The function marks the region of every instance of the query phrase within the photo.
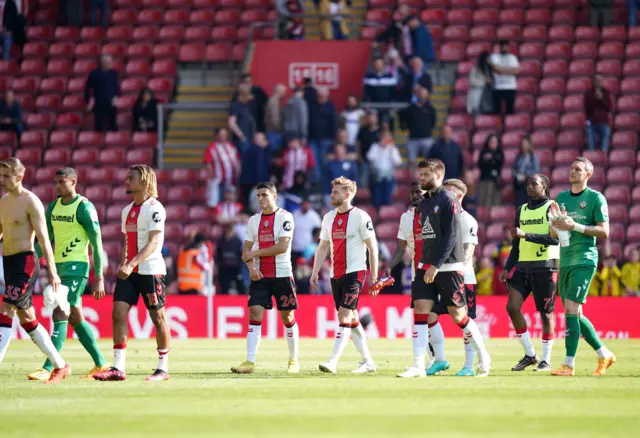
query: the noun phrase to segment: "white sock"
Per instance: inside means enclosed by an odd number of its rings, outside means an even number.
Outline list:
[[[159,357],[157,369],[168,373],[169,369],[168,368],[169,348],[165,349],[158,349],[158,355]]]
[[[329,361],[334,363],[338,362],[348,342],[351,335],[351,327],[339,326],[336,334],[335,341],[331,357]]]
[[[464,341],[465,358],[464,367],[472,370],[474,369],[475,359],[475,351],[473,347],[470,343],[466,338],[466,335]]]
[[[528,330],[524,330],[526,331],[523,333],[517,334],[519,340],[525,352],[525,355],[531,357],[535,356],[535,352]]]
[[[298,360],[299,340],[299,327],[295,321],[290,327],[286,327],[287,343],[289,351],[289,360]]]
[[[249,328],[247,336],[247,361],[254,363],[256,362],[256,357],[258,349],[259,344],[261,339],[261,324],[249,324]]]
[[[28,333],[32,340],[47,357],[53,365],[54,369],[65,368],[66,363],[51,341],[50,335],[47,331],[41,324],[37,323],[36,327]]]
[[[465,337],[473,348],[479,359],[479,364],[484,365],[488,365],[486,362],[490,361],[490,358],[485,348],[482,336],[476,324],[472,319],[468,319],[467,323],[463,330]]]
[[[413,346],[414,366],[423,369],[425,368],[425,360],[426,350],[429,344],[429,329],[426,321],[414,323],[413,342],[412,341]]]
[[[566,356],[564,362],[564,364],[571,367],[571,368],[575,368],[575,357]]]
[[[429,334],[429,341],[433,348],[436,361],[446,361],[444,343],[445,340],[443,330],[441,325],[437,320],[436,323],[430,326],[428,330]]]
[[[12,329],[9,327],[0,326],[0,364],[1,364],[8,349],[9,344],[11,340],[11,335]]]
[[[351,336],[354,344],[357,350],[360,354],[363,362],[373,362],[368,346],[366,335],[364,329],[360,323],[357,323],[357,326],[351,328]]]
[[[435,361],[435,355],[433,349],[433,345],[429,342],[427,347],[427,351],[430,363],[431,361]]]
[[[544,334],[543,332],[542,347],[542,356],[541,360],[547,362],[549,365],[551,362],[551,357],[552,349],[554,341],[552,337],[550,337],[554,335],[552,334]],[[544,339],[545,337],[549,337],[549,339]]]
[[[612,354],[608,349],[607,347],[603,345],[600,349],[596,350],[596,355],[597,353],[598,358],[605,358],[610,357],[613,355]]]
[[[125,372],[126,370],[126,343],[124,344],[118,344],[114,345],[114,363],[113,367],[120,371]]]

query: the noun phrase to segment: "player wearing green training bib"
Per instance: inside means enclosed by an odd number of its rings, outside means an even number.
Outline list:
[[[568,246],[560,246],[560,261],[558,287],[565,311],[566,327],[565,343],[566,357],[562,366],[551,374],[557,376],[575,376],[575,358],[581,334],[596,352],[599,358],[598,367],[592,376],[603,376],[607,369],[616,362],[616,358],[601,342],[593,325],[584,315],[582,307],[586,302],[588,291],[598,263],[598,251],[595,238],[609,238],[609,222],[607,202],[603,195],[587,186],[589,178],[593,175],[594,167],[590,160],[579,156],[572,164],[569,179],[571,190],[560,192],[556,201],[562,212],[566,214],[566,219],[552,221],[552,236],[558,230],[570,231],[570,240]]]
[[[53,246],[56,268],[61,279],[62,284],[68,288],[68,300],[71,306],[71,311],[69,315],[59,308],[54,309],[52,317],[54,324],[52,342],[60,352],[67,336],[68,323],[70,322],[81,343],[93,359],[95,366],[85,378],[90,378],[95,374],[109,368],[98,348],[92,329],[85,320],[82,311],[82,295],[86,287],[90,268],[88,246],[92,245],[96,280],[93,290],[96,300],[104,296],[103,264],[102,260],[103,252],[99,220],[95,208],[91,202],[76,193],[77,173],[73,168],[63,168],[56,172],[55,181],[58,199],[49,204],[46,213],[46,220],[50,238]],[[41,369],[27,376],[31,380],[47,380],[52,370],[52,364],[47,360]],[[40,246],[36,245],[36,253],[41,256]]]

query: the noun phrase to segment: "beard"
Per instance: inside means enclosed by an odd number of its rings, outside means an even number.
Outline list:
[[[422,190],[426,191],[430,191],[434,189],[436,186],[436,184],[434,180],[432,180],[425,183],[426,184],[421,184],[421,186]]]

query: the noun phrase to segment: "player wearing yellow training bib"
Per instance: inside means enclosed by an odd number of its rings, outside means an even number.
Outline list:
[[[61,279],[62,284],[68,288],[68,300],[72,309],[68,315],[58,307],[53,312],[52,318],[54,322],[52,341],[57,350],[61,350],[67,336],[68,324],[70,322],[81,343],[93,359],[95,366],[85,378],[90,378],[96,373],[103,371],[108,367],[104,358],[98,348],[92,329],[84,319],[82,311],[82,295],[86,287],[90,268],[88,246],[92,245],[96,282],[93,289],[95,298],[98,299],[104,296],[103,265],[103,251],[99,221],[95,208],[91,202],[76,193],[77,173],[73,168],[63,168],[56,172],[55,180],[56,190],[59,198],[49,204],[46,213],[47,226],[54,252],[56,268]],[[53,366],[47,360],[42,368],[28,376],[30,380],[46,380],[51,372]],[[36,251],[40,257],[40,246],[36,245]]]
[[[569,179],[572,189],[560,193],[555,201],[561,212],[566,218],[552,221],[552,235],[557,235],[563,232],[571,232],[568,244],[560,236],[560,263],[558,285],[559,294],[562,298],[565,311],[566,327],[565,341],[566,357],[562,366],[551,374],[557,376],[575,376],[574,364],[580,336],[595,350],[599,358],[599,364],[593,376],[603,376],[607,369],[616,362],[616,358],[601,342],[593,325],[584,315],[582,305],[586,303],[586,299],[598,262],[598,251],[595,238],[607,239],[609,235],[609,222],[607,202],[603,195],[587,186],[589,178],[593,175],[594,167],[590,160],[579,156],[572,164]]]

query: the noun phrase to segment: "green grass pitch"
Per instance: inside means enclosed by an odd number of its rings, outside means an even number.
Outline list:
[[[524,434],[533,437],[637,437],[640,429],[640,340],[607,341],[609,348],[617,354],[618,362],[603,379],[589,376],[596,366],[595,353],[582,341],[576,364],[578,376],[574,378],[557,378],[528,371],[515,374],[509,370],[523,354],[517,340],[489,340],[488,345],[494,361],[492,375],[486,379],[453,377],[463,361],[462,340],[448,339],[446,346],[452,368],[449,375],[407,380],[395,378],[395,374],[412,362],[411,340],[370,340],[370,346],[379,369],[375,375],[352,376],[349,371],[357,366],[358,359],[352,345],[348,346],[336,376],[319,374],[316,366],[329,357],[333,340],[301,339],[301,373],[296,376],[286,375],[287,350],[285,340],[263,341],[260,347],[256,375],[233,376],[228,368],[243,361],[245,340],[200,340],[174,341],[170,355],[171,381],[150,384],[143,381],[156,365],[155,341],[130,341],[127,354],[128,378],[127,382],[99,382],[78,380],[91,366],[89,358],[76,341],[69,341],[62,352],[73,367],[74,375],[55,387],[27,381],[25,376],[39,367],[43,360],[34,344],[27,341],[13,342],[0,369],[0,437],[188,437],[201,436],[312,437],[474,437],[517,437]],[[552,365],[560,365],[564,352],[563,341],[557,340]],[[103,354],[111,358],[111,343],[102,342]]]

